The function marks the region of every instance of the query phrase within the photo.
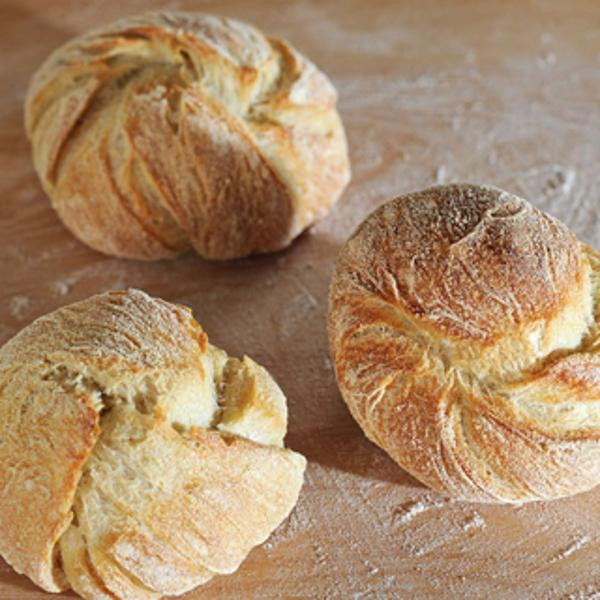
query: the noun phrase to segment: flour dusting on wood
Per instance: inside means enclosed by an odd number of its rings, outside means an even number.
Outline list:
[[[552,563],[554,563],[568,557],[582,548],[591,541],[592,537],[588,535],[583,535],[575,540],[570,544],[563,550],[549,561]]]
[[[15,295],[10,301],[10,312],[12,316],[18,320],[22,320],[26,317],[30,310],[32,305],[32,301],[31,297],[23,295]]]
[[[394,600],[516,600],[600,600],[600,578],[596,569],[600,550],[600,489],[568,499],[515,506],[472,505],[446,500],[423,487],[364,437],[339,396],[329,358],[325,330],[328,283],[336,251],[358,223],[379,204],[408,191],[451,180],[493,184],[521,195],[565,222],[585,241],[600,248],[600,187],[596,184],[600,160],[598,94],[600,79],[597,26],[598,6],[594,1],[548,2],[479,2],[466,11],[464,3],[430,0],[328,3],[316,0],[297,3],[206,0],[200,9],[250,21],[270,34],[287,38],[329,75],[339,92],[339,107],[347,130],[354,180],[328,217],[284,252],[231,263],[209,263],[193,256],[153,263],[109,259],[84,247],[60,224],[35,176],[22,122],[22,95],[31,73],[52,49],[72,35],[124,15],[148,10],[148,2],[87,2],[70,11],[66,2],[14,1],[5,3],[3,73],[8,92],[0,96],[1,140],[0,271],[3,283],[0,307],[0,335],[5,341],[30,319],[71,300],[107,290],[133,286],[191,306],[215,343],[267,361],[288,399],[290,422],[287,444],[304,452],[309,462],[299,504],[262,547],[253,551],[235,575],[219,577],[185,598],[223,600],[242,596],[249,600],[291,598]],[[0,560],[0,598],[39,600],[48,598]],[[170,5],[196,9],[192,2],[175,1]]]

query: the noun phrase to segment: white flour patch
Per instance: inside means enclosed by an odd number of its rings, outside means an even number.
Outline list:
[[[11,299],[10,304],[10,311],[13,317],[20,320],[24,319],[27,314],[30,310],[32,303],[31,298],[27,296],[21,295],[16,295]]]
[[[435,501],[431,503],[427,503],[422,501],[413,501],[406,504],[399,509],[396,510],[393,517],[393,523],[397,525],[405,525],[409,523],[418,515],[430,509],[439,508],[445,504],[441,501]]]
[[[365,598],[385,599],[396,596],[387,595],[389,593],[396,582],[396,576],[392,575],[389,575],[382,578],[380,582],[375,586],[370,586],[360,592],[356,593],[352,596],[353,600],[359,600]]]
[[[447,168],[443,165],[441,165],[436,168],[434,175],[435,180],[436,184],[441,184],[445,183],[448,179],[448,173]]]
[[[312,545],[316,560],[319,565],[324,565],[327,561],[327,552],[323,548],[318,542],[313,542]]]
[[[586,586],[583,590],[570,594],[564,598],[566,600],[600,600],[600,591],[592,586]]]
[[[486,527],[486,523],[484,519],[477,513],[475,513],[464,522],[462,527],[464,532],[476,529],[482,529]]]
[[[541,67],[546,68],[551,67],[555,65],[557,61],[557,57],[555,53],[550,50],[546,50],[538,60],[538,63]]]
[[[554,563],[558,561],[563,560],[582,548],[592,540],[591,536],[587,535],[583,535],[575,540],[568,546],[553,558],[550,561],[550,563]]]
[[[62,280],[58,280],[53,285],[53,291],[57,294],[62,296],[68,294],[72,286],[72,283]]]

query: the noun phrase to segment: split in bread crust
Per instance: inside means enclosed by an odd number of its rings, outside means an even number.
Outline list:
[[[330,347],[342,396],[367,436],[417,479],[447,495],[472,501],[515,502],[557,498],[588,490],[600,482],[600,254],[579,242],[563,224],[514,195],[492,187],[460,184],[436,187],[400,197],[379,207],[361,224],[340,252],[330,289],[329,330]]]
[[[245,356],[241,362],[209,344],[205,334],[188,309],[153,298],[138,290],[98,295],[60,309],[35,321],[0,349],[0,554],[16,569],[50,592],[71,587],[86,599],[152,599],[167,594],[181,594],[217,575],[234,572],[253,546],[262,543],[295,506],[302,482],[306,459],[282,446],[288,420],[285,397],[267,371]]]
[[[26,98],[25,119],[36,169],[55,210],[69,229],[85,243],[106,254],[141,259],[172,257],[192,247],[205,258],[224,259],[273,251],[287,246],[300,232],[326,214],[348,182],[350,174],[344,130],[336,108],[336,91],[326,76],[282,39],[267,38],[252,26],[231,19],[193,13],[157,12],[127,18],[80,36],[54,51],[34,75]]]

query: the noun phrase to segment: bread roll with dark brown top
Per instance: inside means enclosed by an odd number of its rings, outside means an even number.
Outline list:
[[[248,358],[238,360],[209,344],[205,333],[186,308],[155,299],[138,290],[102,294],[62,308],[37,320],[0,349],[0,555],[19,571],[50,592],[72,588],[86,599],[157,599],[166,594],[182,594],[216,575],[234,572],[252,548],[263,542],[297,502],[306,461],[302,456],[282,447],[288,421],[285,397],[267,371]]]
[[[358,228],[340,252],[330,289],[329,330],[330,345],[341,394],[366,435],[412,475],[443,494],[471,501],[518,502],[563,497],[587,490],[600,483],[600,254],[582,243],[561,223],[520,198],[491,186],[457,185],[440,186],[400,197],[376,209]]]
[[[266,37],[252,26],[231,19],[193,13],[157,12],[127,18],[80,36],[54,51],[34,75],[27,95],[25,111],[27,133],[32,145],[35,167],[58,215],[78,239],[106,254],[141,259],[172,257],[192,247],[205,258],[225,259],[278,250],[288,245],[299,233],[326,214],[350,179],[344,130],[336,109],[336,91],[326,76],[285,41]]]

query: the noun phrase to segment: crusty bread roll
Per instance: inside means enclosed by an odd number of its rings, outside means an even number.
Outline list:
[[[74,39],[52,53],[33,77],[25,104],[26,129],[32,144],[35,167],[59,217],[78,238],[97,250],[112,255],[142,259],[172,257],[192,247],[203,257],[225,259],[277,250],[286,246],[304,229],[326,214],[350,179],[345,135],[336,108],[336,91],[326,76],[284,41],[266,37],[255,28],[235,20],[192,13],[160,12],[127,18]]]
[[[340,252],[330,289],[329,338],[339,386],[347,405],[367,436],[420,481],[444,494],[471,501],[518,502],[557,498],[588,490],[600,482],[600,254],[579,242],[563,224],[510,193],[488,186],[448,185],[402,196],[378,208],[359,227]]]
[[[72,588],[86,599],[156,599],[165,594],[181,594],[219,574],[234,572],[253,546],[262,543],[295,506],[302,482],[306,459],[282,447],[287,424],[286,399],[269,374],[246,356],[241,362],[211,345],[188,309],[152,298],[140,291],[102,294],[60,309],[35,321],[0,349],[0,554],[16,569],[50,592]]]

